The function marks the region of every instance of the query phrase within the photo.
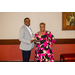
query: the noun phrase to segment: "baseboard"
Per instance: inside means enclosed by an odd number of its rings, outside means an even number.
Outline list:
[[[22,61],[0,61],[1,62],[24,62]],[[60,62],[60,60],[56,60],[53,62]],[[32,60],[28,61],[31,62],[35,62]]]
[[[53,62],[60,62],[60,60],[56,60]],[[34,62],[33,59],[32,61],[28,61],[30,62]]]

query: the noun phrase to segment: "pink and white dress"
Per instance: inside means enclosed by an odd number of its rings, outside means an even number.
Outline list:
[[[37,40],[36,44],[35,57],[35,62],[54,62],[54,57],[53,52],[52,43],[55,43],[55,39],[53,35],[52,36],[51,32],[47,31],[46,32],[45,34],[41,36],[37,33],[35,35]]]

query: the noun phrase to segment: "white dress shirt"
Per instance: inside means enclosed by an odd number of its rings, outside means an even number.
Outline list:
[[[25,25],[29,32],[32,38],[32,32],[30,28],[31,27],[29,27]]]

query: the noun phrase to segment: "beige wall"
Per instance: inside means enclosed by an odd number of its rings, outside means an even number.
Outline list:
[[[74,30],[62,31],[62,12],[0,12],[0,39],[18,39],[19,37],[19,30],[22,25],[23,25],[23,21],[25,17],[29,17],[31,20],[31,26],[30,26],[35,34],[37,32],[39,31],[39,23],[41,22],[45,22],[46,24],[46,30],[51,31],[55,37],[56,39],[61,38],[75,38],[75,31]]]

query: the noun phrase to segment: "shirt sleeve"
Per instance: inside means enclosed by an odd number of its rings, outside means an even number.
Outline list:
[[[52,43],[55,43],[56,41],[54,36],[52,34],[51,40],[52,38]]]
[[[19,35],[19,41],[29,44],[30,44],[30,40],[25,40],[24,38],[25,32],[24,34],[24,29],[22,28],[20,28]]]
[[[50,33],[51,42],[54,43],[56,42],[54,35],[50,32],[49,35]]]

